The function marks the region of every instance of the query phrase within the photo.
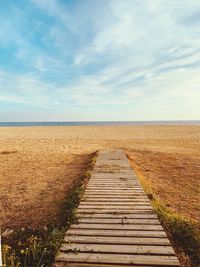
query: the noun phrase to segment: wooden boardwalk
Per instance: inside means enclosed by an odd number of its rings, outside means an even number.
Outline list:
[[[67,232],[64,240],[56,257],[55,262],[55,267],[67,266],[72,267],[90,267],[104,267],[108,266],[112,267],[133,266],[180,266],[179,262],[162,226],[152,208],[150,201],[141,186],[130,165],[126,156],[122,150],[104,151],[100,152],[93,172],[77,211],[78,224],[73,224]]]

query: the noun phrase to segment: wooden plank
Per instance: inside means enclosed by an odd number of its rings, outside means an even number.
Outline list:
[[[65,242],[70,243],[78,243],[103,244],[116,244],[135,245],[153,245],[166,246],[170,246],[170,243],[167,237],[163,238],[153,237],[149,238],[145,237],[130,237],[122,236],[124,237],[112,236],[72,236],[66,235],[64,239]]]
[[[89,189],[84,192],[89,193],[97,193],[101,192],[105,193],[103,192],[112,193],[110,194],[114,193],[118,193],[122,194],[126,193],[137,194],[144,194],[144,191],[143,190],[127,189],[123,188],[125,189],[122,188],[122,189],[109,188],[111,189],[104,189],[98,188],[100,189],[94,189],[96,190]]]
[[[139,185],[136,186],[136,185],[128,183],[118,184],[117,185],[117,181],[114,185],[114,183],[112,184],[102,184],[88,185],[88,189],[95,189],[93,190],[101,188],[102,189],[107,189],[105,190],[114,188],[117,189],[126,189],[135,190],[133,189],[144,190],[140,188],[139,189]]]
[[[108,214],[96,213],[96,215],[93,211],[93,213],[76,213],[77,220],[79,218],[108,218],[114,219],[118,218],[123,219],[151,219],[158,218],[156,214],[154,213],[133,213],[135,214],[131,213],[112,213]]]
[[[130,187],[134,186],[139,187],[140,185],[140,187],[142,186],[138,183],[132,180],[129,181],[125,180],[127,181],[116,180],[112,182],[112,181],[103,182],[99,180],[98,181],[90,180],[88,184],[88,186],[90,186],[95,187],[100,185],[101,186],[107,186],[105,185],[110,186],[108,185],[113,186],[122,186],[120,185],[124,186],[122,185],[132,186]]]
[[[126,199],[121,198],[117,199],[119,198],[82,198],[81,202],[84,203],[82,202],[94,203],[92,202],[100,203],[104,202],[115,203],[139,203],[144,202],[148,203],[150,202],[149,199],[145,199],[141,198],[137,199],[130,199],[124,198]]]
[[[70,228],[67,232],[67,234],[72,235],[85,235],[96,236],[94,235],[101,236],[119,236],[124,237],[122,236],[137,237],[166,237],[166,233],[163,231],[150,231],[128,230],[130,231],[121,230],[99,229],[94,229],[96,230],[90,229],[72,229]]]
[[[78,223],[85,223],[100,224],[98,223],[107,224],[129,224],[135,224],[152,225],[160,225],[160,223],[158,219],[127,219],[121,218],[123,219],[117,218],[78,218]]]
[[[84,212],[82,211],[89,212],[93,212],[100,213],[98,212],[104,213],[111,212],[115,213],[116,212],[124,212],[128,211],[129,212],[142,211],[153,211],[152,207],[150,206],[116,206],[95,206],[89,205],[91,206],[80,206],[77,208],[77,212]]]
[[[79,216],[81,214],[92,214],[90,215],[95,214],[93,215],[101,214],[118,215],[116,214],[122,215],[126,215],[127,217],[129,213],[131,215],[138,214],[153,214],[153,211],[149,210],[117,210],[117,212],[114,208],[114,210],[82,210],[77,209],[76,215]]]
[[[161,225],[143,225],[125,224],[107,224],[99,223],[101,224],[84,223],[80,223],[78,224],[72,224],[70,228],[71,229],[100,229],[123,230],[135,230],[152,231],[162,231],[163,229]]]
[[[151,214],[154,212],[150,210],[126,210],[128,209],[124,210],[123,209],[121,210],[114,210],[116,209],[112,210],[83,210],[85,209],[81,210],[77,209],[77,215],[82,214],[108,214],[112,215],[123,214],[121,215],[128,214]]]
[[[103,183],[105,184],[100,183],[102,184],[98,183],[100,184],[97,183],[93,184],[88,184],[88,187],[87,188],[91,189],[106,188],[104,189],[111,188],[119,188],[117,189],[126,188],[132,189],[136,188],[134,189],[140,189],[138,188],[142,186],[138,185],[136,185],[128,183],[120,183],[120,184],[116,182],[115,183],[109,184]]]
[[[133,189],[128,189],[124,188],[118,189],[112,188],[108,189],[102,188],[98,188],[96,189],[88,189],[84,192],[89,193],[89,192],[96,193],[103,192],[112,193],[110,194],[115,193],[122,193],[120,194],[127,193],[132,193],[130,194],[134,193],[137,194],[144,193],[144,191],[143,190]]]
[[[87,195],[86,193],[82,199],[91,198],[89,199],[94,198],[98,199],[100,198],[102,199],[104,195],[105,199],[114,199],[116,200],[127,199],[125,200],[129,199],[133,199],[134,201],[134,199],[138,200],[145,199],[145,196],[143,194],[137,195],[131,194],[133,195],[129,194],[110,194],[110,193],[108,194],[104,193],[106,194],[100,193],[87,193]]]
[[[138,265],[132,265],[134,264],[129,265],[113,264],[115,265],[111,264],[105,264],[103,263],[99,264],[91,263],[87,264],[89,263],[79,263],[75,262],[77,263],[70,262],[72,263],[66,262],[58,262],[54,263],[52,267],[127,267],[129,266],[134,267],[138,267]],[[147,266],[150,267],[155,267],[155,265],[153,266],[149,265]],[[148,267],[146,266],[144,266],[140,265],[140,267]]]
[[[152,210],[152,206],[148,203],[132,203],[134,204],[128,203],[119,204],[117,203],[111,203],[103,205],[99,204],[100,205],[96,204],[89,203],[91,204],[85,204],[83,203],[79,205],[79,208],[84,209],[122,209],[120,208],[129,209],[144,209],[148,208],[147,209],[151,208]]]
[[[106,181],[102,181],[96,180],[98,181],[90,180],[90,183],[89,181],[88,185],[93,186],[100,186],[98,185],[102,186],[100,185],[105,186],[105,185],[110,186],[114,186],[127,185],[139,187],[140,186],[141,188],[141,185],[132,180],[128,181],[114,180],[116,181],[110,181],[104,182]]]
[[[90,180],[88,184],[89,185],[95,185],[93,186],[100,185],[122,185],[126,184],[136,186],[141,186],[141,184],[137,181],[133,179],[132,178],[128,180],[116,179],[113,181],[109,179],[109,181],[107,178],[107,181],[102,181],[99,179],[94,179],[90,178]]]
[[[91,177],[89,181],[89,184],[94,183],[95,185],[98,184],[116,184],[116,183],[120,184],[129,183],[137,186],[140,185],[141,185],[140,182],[132,177],[128,178],[129,177],[121,177],[112,179],[112,178],[108,176],[103,180],[100,176],[97,178],[95,178]]]
[[[146,255],[144,254],[153,255],[175,255],[175,253],[172,247],[170,246],[152,246],[146,245],[148,246],[140,245],[123,245],[119,244],[115,245],[107,244],[85,244],[63,243],[61,247],[60,246],[60,251],[73,252],[85,252],[104,253],[108,253],[129,254],[135,254]]]
[[[101,209],[100,207],[99,209],[93,208],[94,209],[90,208],[86,209],[87,208],[82,209],[81,207],[77,208],[77,213],[98,213],[111,214],[115,214],[122,213],[120,214],[129,213],[144,213],[153,212],[152,208],[150,207],[144,207],[140,206],[135,208],[133,208],[135,209],[126,207],[123,209],[122,207],[116,208],[116,207],[114,208],[110,207],[112,208],[107,207],[106,209],[104,208]]]
[[[102,175],[103,173],[108,176],[109,175],[118,175],[116,176],[120,175],[123,176],[121,175],[125,176],[126,175],[130,177],[131,173],[131,170],[130,169],[124,170],[119,170],[121,169],[117,170],[111,169],[94,168],[95,173],[98,174],[98,173]]]
[[[111,208],[109,207],[116,208],[122,208],[122,207],[126,208],[130,208],[134,209],[136,207],[152,207],[149,202],[131,202],[133,203],[128,202],[124,203],[120,202],[111,202],[99,203],[97,202],[96,204],[92,202],[89,203],[85,202],[81,202],[79,206],[79,207],[84,208],[101,208]]]
[[[112,194],[108,193],[110,194],[96,193],[97,194],[93,193],[88,193],[84,195],[83,199],[88,198],[102,198],[104,195],[105,199],[109,198],[116,199],[121,199],[125,198],[126,199],[130,197],[130,198],[134,199],[133,197],[135,197],[135,199],[142,199],[142,198],[146,196],[142,194],[138,195],[137,193],[137,195],[133,194]]]
[[[137,205],[146,204],[150,204],[150,201],[147,199],[121,199],[105,198],[105,200],[97,198],[91,198],[87,199],[82,199],[80,203],[82,204],[93,205],[104,205],[104,203],[108,203],[108,205]]]
[[[103,198],[101,197],[97,198],[93,197],[88,197],[90,198],[82,198],[80,202],[81,203],[93,203],[104,204],[101,202],[108,203],[114,203],[118,204],[120,203],[124,203],[126,202],[131,204],[138,203],[149,203],[150,205],[150,200],[146,198],[114,198],[110,197],[106,198],[108,197]]]
[[[85,190],[85,194],[86,196],[89,195],[111,195],[109,196],[115,195],[132,196],[146,196],[144,192],[137,192],[132,190],[130,191],[119,191],[111,190],[113,191],[109,190]]]
[[[109,191],[120,192],[124,192],[122,191],[131,192],[144,192],[144,190],[142,189],[131,187],[133,188],[124,186],[118,187],[114,187],[114,186],[107,188],[109,187],[98,186],[100,187],[91,188],[93,187],[88,187],[86,191],[86,192],[91,191],[95,191],[93,192],[100,191],[104,191],[111,192]]]
[[[119,201],[129,201],[134,200],[132,201],[146,200],[150,201],[148,197],[146,196],[132,196],[134,195],[129,196],[125,196],[121,195],[123,196],[118,195],[116,196],[112,195],[108,196],[104,195],[94,195],[88,196],[84,195],[81,200],[90,199],[97,199],[101,200],[105,199],[106,201],[108,198],[109,202],[110,200]]]
[[[111,198],[104,198],[106,199],[100,198],[94,198],[84,199],[85,198],[81,199],[80,203],[86,203],[94,205],[93,204],[93,203],[102,204],[103,204],[102,202],[110,204],[127,204],[125,203],[132,205],[139,203],[146,203],[151,204],[149,199],[140,199],[142,198],[136,199],[128,199],[124,198],[126,199],[120,198],[121,199]]]
[[[90,253],[72,253],[68,254],[63,252],[61,252],[57,255],[56,259],[57,261],[78,262],[98,263],[121,264],[141,264],[139,265],[147,264],[160,266],[180,266],[176,256],[168,256],[140,255],[112,254]]]
[[[91,192],[87,193],[87,192],[84,193],[84,197],[88,196],[86,195],[88,194],[92,196],[92,194],[95,198],[95,196],[100,197],[105,196],[106,198],[108,194],[108,196],[113,196],[114,198],[118,197],[125,198],[140,198],[138,197],[148,198],[146,194],[142,192],[136,192],[132,191],[132,193],[126,192],[124,192],[119,194],[118,192],[113,192],[113,194],[109,192],[108,192],[104,194],[101,192]]]
[[[137,183],[136,183],[133,181],[122,181],[108,182],[94,181],[90,181],[88,184],[88,186],[92,187],[105,186],[103,187],[108,186],[122,186],[126,185],[132,187],[130,188],[134,187],[138,188],[140,187],[141,189],[141,185]]]
[[[81,201],[81,203],[89,203],[87,204],[92,203],[90,204],[95,203],[103,204],[105,201],[105,203],[120,204],[120,203],[129,204],[129,202],[132,206],[132,204],[143,203],[149,203],[151,202],[147,199],[128,199],[124,198],[126,199],[121,198],[117,199],[118,198],[104,198],[106,199],[100,198],[82,198]]]
[[[142,201],[138,202],[140,201],[119,202],[115,202],[115,201],[112,202],[108,201],[110,202],[105,201],[100,202],[94,201],[81,201],[79,205],[79,207],[82,206],[86,205],[89,206],[106,206],[104,205],[113,206],[132,206],[136,205],[139,206],[150,205],[150,202],[148,201]]]
[[[111,184],[118,185],[116,184],[122,185],[126,184],[128,185],[141,186],[140,182],[134,179],[132,178],[134,177],[128,177],[130,178],[126,177],[112,178],[108,176],[104,179],[103,179],[100,177],[96,179],[91,178],[88,183],[88,185],[93,184],[93,186],[95,186],[99,184],[106,185],[110,185],[108,184],[113,185]]]
[[[97,191],[104,191],[111,192],[109,191],[113,192],[111,191],[118,192],[132,192],[130,193],[135,192],[144,192],[144,190],[135,188],[128,187],[128,189],[126,186],[122,187],[121,185],[121,188],[115,187],[105,188],[107,187],[101,187],[89,188],[85,191],[87,192],[92,191],[96,192]]]
[[[104,189],[108,190],[112,189],[117,190],[137,190],[135,189],[142,191],[143,191],[143,189],[139,187],[127,185],[128,184],[123,184],[125,185],[110,185],[112,186],[104,185],[98,185],[92,186],[88,185],[87,188],[88,189],[93,189],[95,190],[98,189],[96,190],[100,189]]]

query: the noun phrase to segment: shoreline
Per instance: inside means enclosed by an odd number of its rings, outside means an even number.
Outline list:
[[[0,127],[51,127],[56,126],[56,127],[60,126],[64,127],[65,126],[113,126],[199,126],[200,124],[200,120],[173,120],[175,121],[169,120],[165,120],[167,121],[81,121],[74,121],[70,122],[64,121],[57,121],[59,122],[50,121],[44,122],[46,121],[40,122],[0,122]]]

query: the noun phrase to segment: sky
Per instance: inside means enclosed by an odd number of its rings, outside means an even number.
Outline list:
[[[1,1],[0,10],[0,121],[69,121],[142,120],[200,120],[200,0],[170,0],[42,0],[9,0]]]

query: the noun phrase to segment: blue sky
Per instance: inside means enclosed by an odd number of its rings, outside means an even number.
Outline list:
[[[200,0],[169,1],[163,0],[71,0],[10,0],[1,2],[0,9],[0,121],[28,121],[59,120],[63,121],[116,120],[181,120],[200,119]]]

